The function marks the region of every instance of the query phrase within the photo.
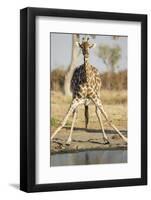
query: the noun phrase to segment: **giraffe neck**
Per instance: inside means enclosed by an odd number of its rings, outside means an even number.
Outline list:
[[[91,66],[89,62],[89,58],[88,57],[84,57],[84,64],[85,74],[86,82],[89,80],[90,76],[89,76],[91,69],[90,71],[91,67]]]
[[[89,57],[84,57],[84,64],[86,70],[90,65],[89,61]]]

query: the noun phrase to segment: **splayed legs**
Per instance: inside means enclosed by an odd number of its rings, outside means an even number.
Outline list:
[[[108,123],[119,135],[127,144],[127,139],[117,128],[112,122],[113,121],[110,121],[105,111],[104,110],[101,100],[97,97],[96,97],[92,99],[93,102],[96,106],[101,112],[104,117]]]
[[[103,121],[102,120],[101,113],[98,107],[96,107],[96,114],[98,118],[99,124],[100,122],[100,126],[102,130],[103,136],[103,138],[105,142],[106,145],[107,143],[108,145],[109,141],[106,134],[104,130]]]
[[[77,114],[77,110],[76,108],[73,112],[73,118],[71,127],[70,134],[67,140],[66,144],[69,145],[70,145],[72,140],[72,136],[74,125],[76,120]]]
[[[82,99],[73,99],[69,109],[64,119],[61,124],[53,134],[52,133],[51,140],[57,135],[57,134],[65,125],[68,119],[71,114],[79,105],[84,103],[84,100]]]

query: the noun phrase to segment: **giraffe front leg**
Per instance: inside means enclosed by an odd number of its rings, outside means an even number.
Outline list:
[[[98,120],[100,124],[101,130],[102,128],[103,138],[105,142],[105,144],[109,144],[110,143],[106,134],[104,130],[103,121],[102,122],[101,112],[97,106],[96,109],[96,114],[98,118]]]
[[[103,115],[105,119],[106,119],[108,123],[119,135],[127,144],[127,139],[117,128],[112,122],[111,119],[110,121],[105,111],[104,110],[101,100],[97,97],[93,98],[92,100],[94,103],[99,109]]]
[[[69,109],[64,119],[61,124],[53,134],[52,133],[51,140],[57,135],[57,134],[65,125],[68,119],[71,114],[76,108],[77,106],[83,103],[83,100],[79,99],[73,99]]]
[[[72,124],[69,137],[68,138],[66,144],[69,145],[70,145],[72,140],[72,136],[74,125],[76,120],[77,114],[77,110],[76,108],[73,112],[73,117]]]
[[[110,126],[116,131],[123,140],[123,141],[127,143],[127,139],[117,128],[112,122],[113,121],[109,120],[107,115],[105,111],[104,110],[103,105],[101,109],[103,115],[107,121]]]

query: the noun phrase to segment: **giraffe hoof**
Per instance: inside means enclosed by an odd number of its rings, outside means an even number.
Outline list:
[[[127,145],[128,141],[127,138],[124,138],[123,140]]]
[[[51,141],[53,141],[53,138],[51,136]]]
[[[110,144],[110,142],[109,141],[105,141],[106,142],[103,144],[107,145],[105,144]]]
[[[66,145],[70,146],[69,145],[71,144],[71,140],[67,140]]]
[[[52,134],[51,138],[51,142],[54,138],[55,136],[55,134]]]
[[[104,144],[107,145],[105,144],[110,144],[110,143],[108,139],[104,139]]]

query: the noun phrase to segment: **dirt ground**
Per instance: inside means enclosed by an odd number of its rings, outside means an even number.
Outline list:
[[[89,106],[89,122],[87,130],[85,128],[84,110],[84,106],[80,106],[78,110],[78,114],[74,129],[72,138],[72,142],[70,145],[66,145],[66,141],[69,135],[72,121],[72,115],[69,119],[66,125],[55,137],[51,143],[51,153],[71,152],[78,151],[94,149],[126,149],[127,145],[107,123],[105,120],[103,120],[104,128],[110,142],[110,144],[105,144],[103,140],[102,133],[95,111],[95,107],[93,104]],[[102,91],[102,100],[104,108],[107,113],[109,117],[118,129],[126,136],[127,136],[127,91]],[[72,98],[63,96],[60,92],[51,92],[51,129],[50,134],[54,132],[60,123],[63,119],[69,107]]]

